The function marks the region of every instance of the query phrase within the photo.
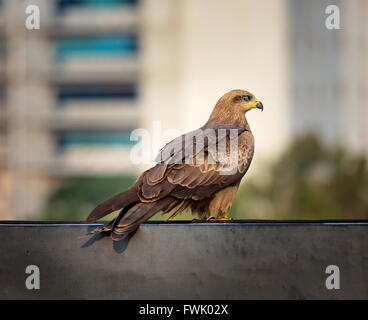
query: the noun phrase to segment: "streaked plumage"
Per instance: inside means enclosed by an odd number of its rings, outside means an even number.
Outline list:
[[[207,123],[201,128],[176,138],[163,147],[156,158],[156,165],[141,174],[133,186],[126,191],[116,195],[96,207],[87,218],[87,222],[91,223],[116,210],[122,209],[118,216],[107,224],[94,230],[90,233],[111,232],[112,240],[119,240],[124,238],[139,227],[139,225],[160,211],[167,213],[172,217],[188,209],[197,213],[202,220],[210,216],[225,217],[227,212],[233,201],[240,182],[250,165],[254,152],[254,139],[245,116],[246,112],[254,108],[259,108],[263,110],[263,106],[251,93],[241,90],[232,90],[223,96],[216,104]],[[231,143],[237,139],[237,150],[232,149]]]

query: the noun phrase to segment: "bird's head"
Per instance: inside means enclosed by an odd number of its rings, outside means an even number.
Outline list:
[[[263,104],[251,93],[247,91],[243,90],[232,90],[221,97],[217,102],[205,126],[209,127],[213,127],[221,125],[232,125],[242,123],[245,121],[245,113],[252,109],[261,109],[263,112]]]
[[[263,112],[263,104],[251,93],[247,91],[243,90],[232,90],[224,95],[220,100],[225,100],[230,104],[233,109],[234,107],[234,111],[247,112],[252,109],[261,109]]]

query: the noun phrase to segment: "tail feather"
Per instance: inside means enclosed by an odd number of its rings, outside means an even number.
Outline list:
[[[122,208],[130,205],[135,202],[139,200],[138,197],[136,188],[130,188],[130,189],[115,195],[97,206],[89,215],[86,220],[87,223],[92,223],[101,218],[113,212]]]
[[[124,215],[119,219],[117,221],[111,234],[112,239],[116,241],[121,240],[127,237],[131,233],[135,231],[142,223],[150,218],[155,214],[160,211],[164,211],[169,206],[173,199],[168,197],[155,202],[149,203],[139,203],[134,206]]]
[[[112,230],[114,225],[115,219],[112,220],[104,225],[96,228],[91,231],[90,231],[85,235],[93,235],[98,234],[104,232],[108,232]]]
[[[126,238],[129,234],[133,232],[145,221],[161,210],[164,211],[168,208],[173,199],[169,197],[150,203],[144,203],[140,202],[135,204],[126,210],[125,207],[116,218],[105,225],[97,228],[88,234],[96,234],[102,232],[111,231],[111,238],[116,241]]]

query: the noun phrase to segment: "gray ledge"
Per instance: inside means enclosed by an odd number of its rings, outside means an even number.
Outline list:
[[[131,239],[114,244],[109,237],[79,238],[94,226],[77,223],[0,222],[0,299],[344,299],[368,299],[368,221],[262,221],[255,220],[224,223],[157,222],[144,224]],[[40,270],[40,290],[28,290],[24,283],[29,275],[24,272],[28,265],[37,265]],[[326,267],[330,265],[337,265],[340,270],[340,290],[327,290],[325,283],[327,276]]]

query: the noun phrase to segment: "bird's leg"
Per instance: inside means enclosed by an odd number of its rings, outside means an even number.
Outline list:
[[[210,215],[209,215],[206,220],[208,221],[211,220],[216,220],[216,218],[214,216]]]

